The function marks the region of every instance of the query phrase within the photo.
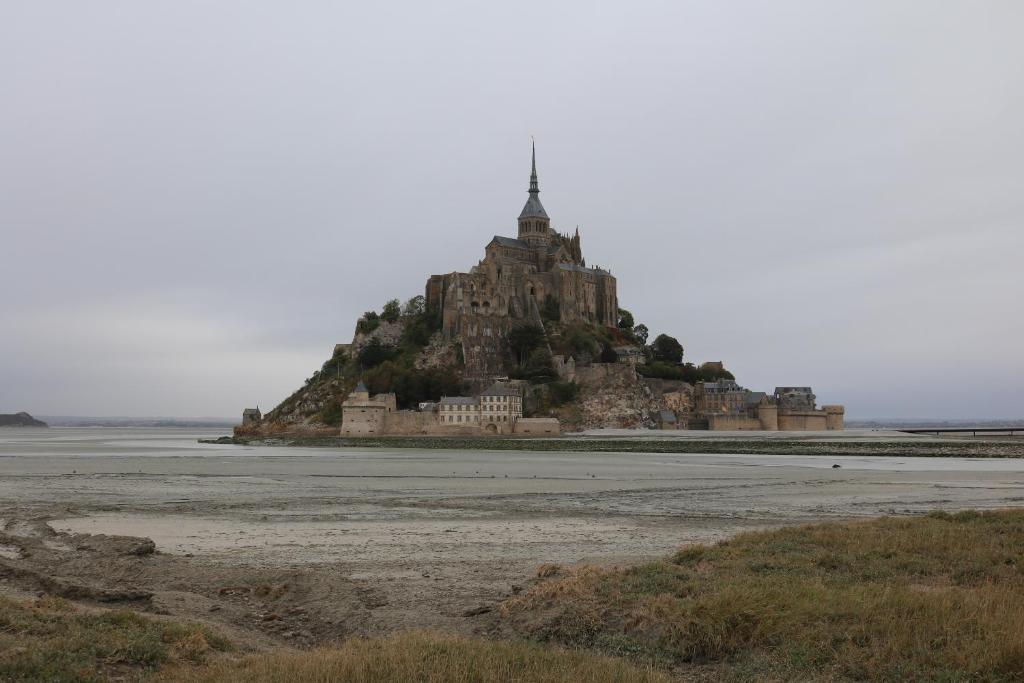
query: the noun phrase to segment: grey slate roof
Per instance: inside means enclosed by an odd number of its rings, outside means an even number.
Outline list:
[[[481,393],[480,396],[520,396],[520,392],[517,390],[500,383],[495,383]]]
[[[667,410],[660,410],[659,413],[659,420],[664,423],[672,423],[676,422],[676,417],[673,411]]]
[[[557,264],[560,269],[593,274],[598,275],[610,275],[610,272],[600,268],[593,268],[581,266],[573,264]]]
[[[749,392],[745,397],[745,403],[749,405],[757,404],[768,395],[764,392],[756,391],[758,392]]]
[[[497,242],[500,246],[524,249],[529,249],[529,245],[525,242],[519,239],[500,236],[495,235],[492,239],[492,243]]]
[[[440,405],[476,405],[478,402],[476,398],[459,396],[449,397],[446,396],[441,398]]]
[[[743,391],[743,387],[739,386],[737,382],[733,380],[722,379],[714,382],[704,382],[703,385],[706,390]]]
[[[539,199],[538,193],[531,191],[529,197],[524,206],[519,218],[529,218],[534,217],[550,219]]]
[[[368,394],[368,390],[364,383],[360,380],[357,384],[356,389],[355,387],[354,392],[367,392]]]

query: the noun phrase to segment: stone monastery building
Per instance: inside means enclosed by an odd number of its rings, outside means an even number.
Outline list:
[[[587,266],[582,254],[579,230],[572,236],[556,232],[539,198],[539,188],[534,148],[527,202],[518,216],[518,237],[494,236],[484,248],[484,258],[468,272],[454,272],[444,275],[432,275],[427,282],[425,295],[428,308],[442,312],[442,332],[446,339],[461,338],[468,376],[484,377],[500,375],[501,341],[513,321],[526,319],[541,322],[540,309],[556,303],[562,323],[586,322],[611,327],[618,325],[618,307],[616,280],[608,270]]]

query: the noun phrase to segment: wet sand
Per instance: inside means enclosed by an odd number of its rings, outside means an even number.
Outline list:
[[[913,514],[935,509],[992,508],[1019,505],[1024,498],[1024,459],[992,459],[542,452],[516,451],[317,449],[198,444],[195,439],[218,434],[185,430],[52,429],[0,432],[0,560],[8,569],[0,588],[32,589],[32,579],[17,578],[11,566],[102,588],[130,586],[153,592],[152,609],[228,625],[259,636],[312,644],[354,633],[378,633],[414,625],[470,630],[481,624],[463,613],[496,602],[530,581],[540,562],[621,564],[663,555],[686,543],[714,541],[741,531],[787,524],[888,514]],[[124,554],[111,535],[153,538],[156,555]],[[264,620],[266,609],[300,609],[304,618]],[[287,585],[273,600],[255,595],[259,586]]]

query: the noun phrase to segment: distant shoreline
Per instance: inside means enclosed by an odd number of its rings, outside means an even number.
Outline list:
[[[626,438],[563,437],[548,438],[400,437],[348,437],[283,435],[276,437],[221,437],[217,439],[198,439],[200,443],[209,444],[277,447],[342,448],[392,448],[442,450],[483,450],[599,453],[665,453],[859,456],[1013,458],[1024,458],[1024,440],[1019,437],[1002,439],[926,438],[855,440],[791,438]],[[652,432],[650,437],[657,437],[660,433]]]

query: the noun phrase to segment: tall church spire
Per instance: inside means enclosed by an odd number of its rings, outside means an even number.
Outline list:
[[[549,218],[544,208],[539,199],[539,189],[536,165],[535,143],[532,143],[532,149],[531,170],[529,191],[529,197],[519,217],[521,222],[523,218],[538,218],[546,223],[542,226],[539,224],[530,224],[531,230],[526,231],[539,232],[545,232]],[[519,232],[523,232],[523,227],[521,224]]]
[[[535,141],[532,141],[532,167],[530,179],[530,184],[529,193],[534,194],[539,193],[538,179],[536,165]]]

